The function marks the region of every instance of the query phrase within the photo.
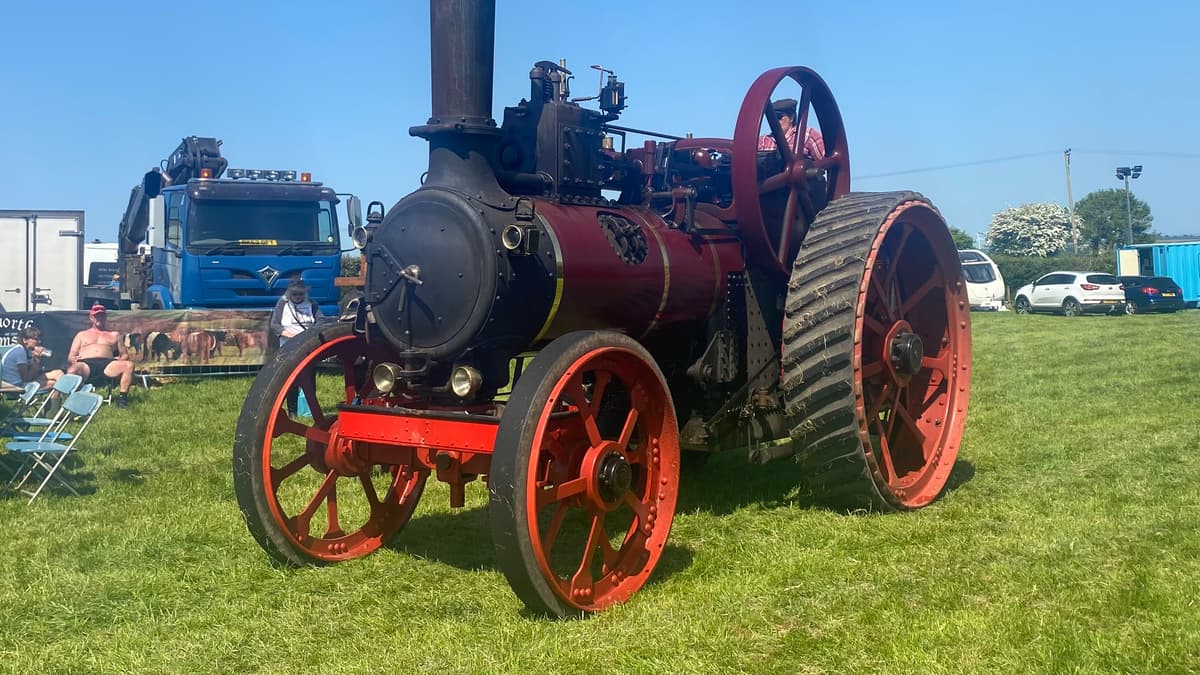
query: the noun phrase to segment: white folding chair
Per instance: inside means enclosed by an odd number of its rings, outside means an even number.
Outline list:
[[[14,441],[6,444],[6,451],[24,457],[20,467],[14,473],[8,488],[31,495],[30,504],[39,496],[52,477],[57,479],[73,494],[78,495],[78,491],[57,471],[74,447],[98,411],[103,401],[99,394],[93,393],[74,392],[68,397],[59,411],[38,441]],[[36,489],[32,491],[21,489],[39,472],[45,473],[44,477]],[[63,439],[69,427],[76,427],[68,442],[64,443],[53,439]]]

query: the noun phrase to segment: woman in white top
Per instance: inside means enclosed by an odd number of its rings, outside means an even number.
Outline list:
[[[280,346],[313,325],[323,317],[317,304],[308,298],[308,287],[299,279],[293,279],[284,294],[280,298],[273,311],[271,319],[271,332],[278,337]]]

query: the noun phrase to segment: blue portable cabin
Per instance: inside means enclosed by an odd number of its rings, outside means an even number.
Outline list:
[[[1117,253],[1117,274],[1122,275],[1163,276],[1170,277],[1179,284],[1182,289],[1185,303],[1194,308],[1200,300],[1200,241],[1163,243],[1141,244],[1122,247]]]

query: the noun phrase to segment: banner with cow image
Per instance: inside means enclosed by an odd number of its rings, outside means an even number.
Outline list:
[[[190,371],[219,372],[226,367],[231,371],[243,371],[250,367],[262,365],[274,348],[269,327],[270,311],[204,310],[165,310],[123,311],[109,310],[107,329],[118,331],[138,372],[186,372]],[[87,311],[54,311],[43,312],[0,313],[0,345],[20,345],[20,332],[30,324],[41,329],[43,345],[52,352],[52,357],[42,359],[46,369],[67,369],[69,348],[76,334],[91,327]]]

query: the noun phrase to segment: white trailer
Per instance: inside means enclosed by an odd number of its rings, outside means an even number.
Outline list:
[[[84,212],[59,210],[0,210],[0,312],[22,312],[80,309],[83,276]]]

